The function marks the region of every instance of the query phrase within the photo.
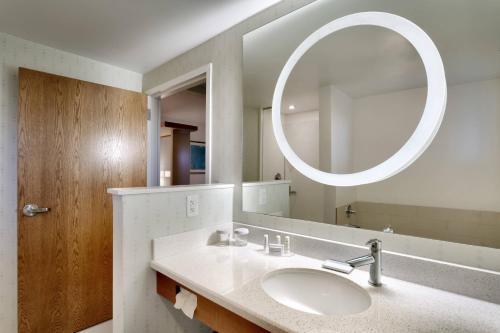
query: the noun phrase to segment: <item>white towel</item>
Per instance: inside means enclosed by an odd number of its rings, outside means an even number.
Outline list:
[[[182,288],[181,288],[180,292],[176,295],[176,302],[173,306],[177,309],[181,309],[185,315],[192,319],[194,315],[194,312],[197,306],[197,299],[196,295]]]

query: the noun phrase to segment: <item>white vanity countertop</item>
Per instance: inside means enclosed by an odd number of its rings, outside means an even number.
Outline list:
[[[107,193],[118,196],[132,195],[145,194],[157,193],[178,192],[198,191],[216,189],[234,188],[234,184],[228,184],[215,183],[211,184],[206,184],[186,185],[164,186],[142,187],[120,188],[108,188]]]
[[[265,273],[281,268],[298,267],[320,269],[322,261],[298,255],[290,257],[273,257],[263,254],[258,245],[250,244],[246,247],[233,247],[201,246],[182,253],[162,258],[151,262],[151,268],[175,280],[190,289],[272,332],[340,332],[378,332],[382,333],[395,332],[480,332],[489,333],[500,332],[500,305],[487,302],[395,279],[384,277],[383,286],[379,288],[370,286],[367,281],[369,274],[365,271],[355,270],[349,275],[331,272],[356,282],[368,291],[372,299],[372,304],[368,310],[354,315],[336,315],[322,316],[304,313],[284,306],[270,298],[260,286],[260,280]]]
[[[291,180],[275,180],[271,181],[267,181],[251,182],[246,182],[242,183],[242,186],[245,187],[259,186],[270,185],[282,185],[291,184]]]

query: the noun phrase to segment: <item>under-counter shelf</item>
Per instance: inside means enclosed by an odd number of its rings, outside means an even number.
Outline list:
[[[157,293],[165,298],[175,305],[176,295],[180,290],[181,287],[193,293],[197,296],[197,306],[193,317],[203,323],[218,333],[232,333],[236,332],[241,333],[270,333],[267,330],[245,319],[231,311],[181,285],[172,279],[158,272],[157,273]]]

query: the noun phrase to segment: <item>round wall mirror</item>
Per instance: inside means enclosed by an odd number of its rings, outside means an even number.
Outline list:
[[[354,186],[376,182],[392,176],[405,169],[421,155],[432,141],[440,126],[446,106],[446,82],[442,60],[436,47],[427,34],[413,23],[399,16],[380,12],[365,12],[346,16],[330,22],[307,37],[292,54],[283,68],[276,84],[272,107],[272,122],[274,134],[279,148],[290,164],[303,175],[319,183],[337,186]],[[380,134],[391,129],[391,142],[385,144],[384,152],[375,156],[370,156],[370,145],[377,145],[376,137],[363,138],[369,144],[357,143],[356,164],[346,156],[352,156],[350,150],[354,145],[349,140],[349,125],[352,121],[354,104],[357,113],[365,113],[363,126],[371,126],[371,130],[365,133],[373,133],[373,127],[378,126]],[[413,105],[421,105],[422,109],[418,111],[394,113],[394,109],[405,109],[405,101],[392,101],[386,105],[373,105],[372,98],[369,105],[364,105],[362,96],[379,95],[397,85],[401,88],[403,82],[424,86],[427,82],[427,94],[423,96],[413,96]],[[315,105],[319,119],[319,129],[311,128],[311,136],[294,137],[294,126],[301,126],[301,134],[307,128],[300,124],[314,113],[301,111],[311,111],[311,105]],[[314,159],[307,148],[309,139],[320,140],[310,145],[319,145],[319,158]],[[384,119],[385,110],[390,110],[391,118]],[[354,38],[359,42],[350,44],[349,39]],[[400,133],[394,141],[394,131]],[[357,133],[363,132],[358,123]],[[395,113],[402,119],[393,119]],[[373,116],[373,121],[365,121]],[[388,103],[386,98],[381,103]],[[315,90],[315,94],[307,93]],[[360,38],[365,42],[359,43]]]

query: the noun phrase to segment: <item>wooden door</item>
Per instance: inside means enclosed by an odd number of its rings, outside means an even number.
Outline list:
[[[146,123],[147,101],[143,94],[21,68],[19,74],[18,169],[18,314],[20,332],[75,332],[110,319],[112,314],[112,201],[106,190],[111,187],[146,186]],[[26,218],[22,210],[27,202],[50,208],[49,212]]]

